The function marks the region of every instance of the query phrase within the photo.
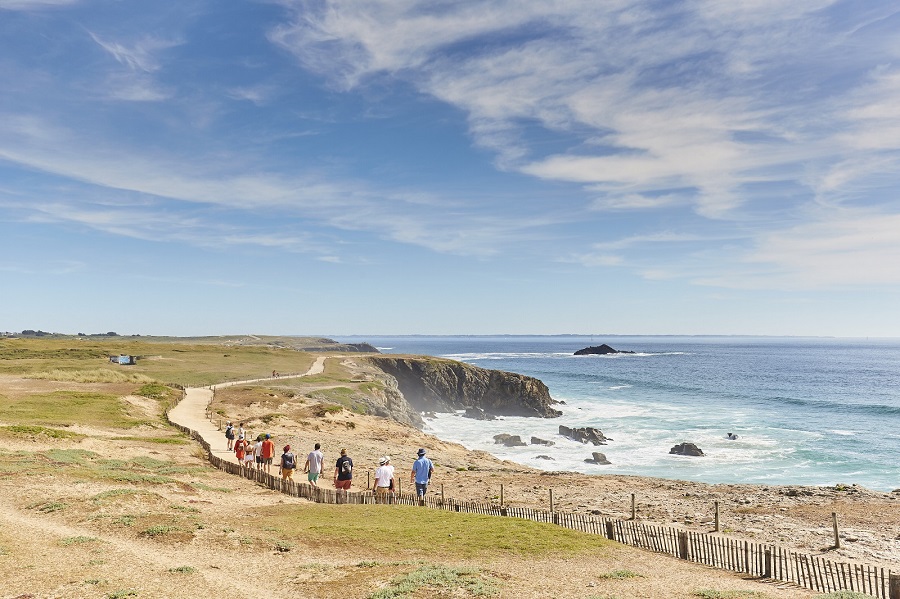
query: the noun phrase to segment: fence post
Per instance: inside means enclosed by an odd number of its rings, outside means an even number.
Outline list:
[[[441,484],[441,500],[442,504],[443,504],[445,500],[444,493],[444,486],[442,482]]]
[[[688,533],[685,531],[679,531],[678,534],[678,541],[679,557],[684,560],[688,560]]]
[[[551,514],[554,510],[553,493],[553,492],[552,488],[550,489],[549,490],[549,500],[550,510]]]
[[[900,574],[890,573],[889,578],[889,599],[900,599]]]
[[[715,508],[714,521],[714,532],[720,532],[720,517],[719,502],[715,500],[714,504]]]
[[[837,516],[836,512],[832,512],[833,527],[834,535],[834,548],[839,549],[841,548],[838,525]]]
[[[636,520],[636,502],[635,495],[633,492],[631,495],[631,520]]]
[[[500,506],[502,510],[504,503],[504,486],[502,483],[500,486]]]
[[[610,540],[615,541],[615,529],[614,522],[608,519],[605,523],[606,537]]]
[[[764,567],[763,578],[772,578],[772,554],[771,549],[768,548],[764,550]]]
[[[367,470],[367,484],[366,488],[367,490],[371,488],[371,484],[370,477],[371,472]]]

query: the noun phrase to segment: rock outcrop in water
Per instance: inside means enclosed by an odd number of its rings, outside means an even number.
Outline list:
[[[417,411],[452,411],[478,407],[488,414],[510,416],[557,417],[562,413],[551,406],[557,402],[551,398],[547,386],[538,379],[514,373],[486,369],[450,360],[422,356],[402,357],[380,355],[365,358],[368,362],[396,380],[398,388],[407,402]]]
[[[590,427],[576,428],[571,428],[560,424],[559,429],[559,434],[573,440],[585,443],[591,443],[596,446],[605,444],[612,439],[606,437],[601,430]]]
[[[574,352],[574,355],[578,356],[587,355],[596,355],[619,354],[633,354],[633,351],[617,350],[606,344],[588,347]]]
[[[597,452],[592,452],[592,458],[586,459],[583,462],[596,465],[607,465],[612,464],[603,453]]]
[[[671,448],[669,453],[674,455],[695,456],[703,456],[704,454],[702,450],[693,443],[681,443]]]

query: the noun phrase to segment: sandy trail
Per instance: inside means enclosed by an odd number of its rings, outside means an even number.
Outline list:
[[[276,377],[264,377],[255,379],[228,382],[208,387],[197,387],[185,388],[185,396],[181,402],[169,412],[169,419],[176,424],[186,427],[197,432],[210,446],[211,453],[223,459],[237,463],[235,453],[227,448],[227,441],[224,435],[208,417],[206,411],[214,396],[214,390],[232,386],[276,380]],[[323,373],[326,356],[319,356],[306,372],[296,376],[310,376]]]

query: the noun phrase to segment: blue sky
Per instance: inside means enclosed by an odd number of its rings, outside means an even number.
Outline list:
[[[0,329],[153,334],[422,334],[567,333],[900,336],[900,5],[890,1],[774,0],[608,0],[447,2],[438,0],[250,1],[0,0]]]

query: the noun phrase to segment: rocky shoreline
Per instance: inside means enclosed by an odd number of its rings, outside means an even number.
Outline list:
[[[476,501],[496,501],[502,483],[506,504],[538,507],[547,500],[548,490],[555,490],[555,509],[623,518],[631,517],[631,498],[634,494],[638,520],[708,532],[712,530],[716,502],[720,509],[721,533],[729,536],[784,546],[834,559],[893,565],[900,563],[900,489],[890,494],[871,490],[852,484],[818,487],[741,484],[712,484],[624,475],[586,474],[532,469],[417,432],[415,442],[436,448],[439,461],[448,467],[438,479],[451,489],[455,498]],[[540,416],[558,414],[545,387],[539,380],[502,372],[506,393],[502,402],[485,401],[492,372],[465,364],[430,358],[402,358],[378,356],[366,360],[398,380],[398,388],[413,409],[447,411],[473,408],[487,414],[506,414]],[[609,441],[598,429],[572,429],[561,425],[559,433],[592,446]],[[524,408],[510,405],[523,390],[535,391]],[[838,517],[842,548],[834,549],[832,512]],[[507,445],[527,443],[511,434],[494,441]],[[606,463],[605,456],[599,453],[586,460],[599,465]],[[384,425],[378,428],[392,428],[396,424]],[[680,451],[694,452],[691,446]],[[468,378],[470,385],[459,384]]]

